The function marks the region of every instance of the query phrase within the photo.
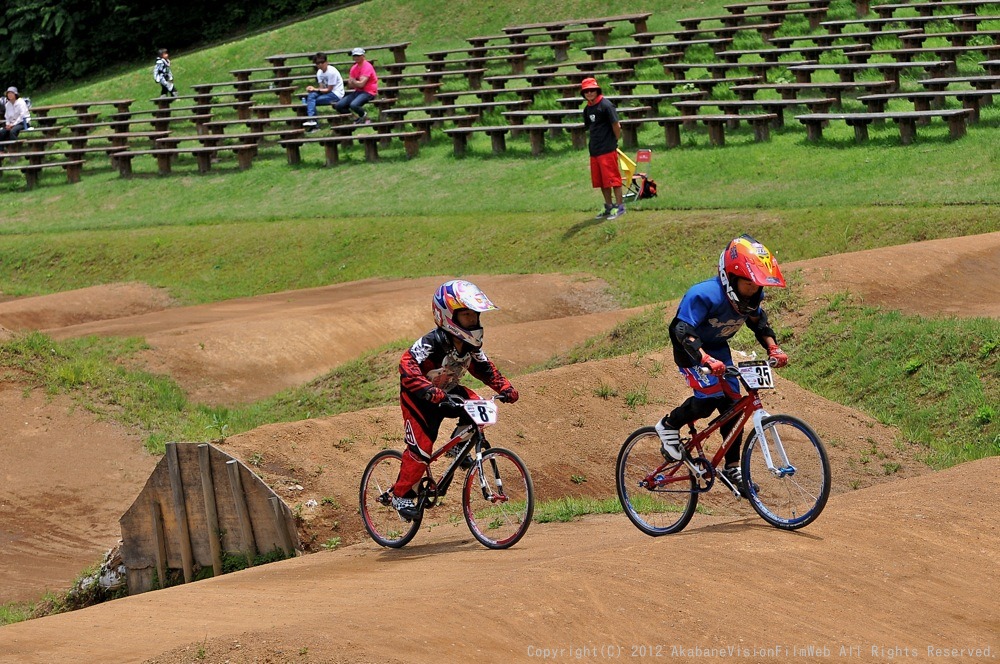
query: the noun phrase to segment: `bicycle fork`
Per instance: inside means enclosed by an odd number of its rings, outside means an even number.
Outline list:
[[[770,441],[766,434],[761,420],[770,415],[765,410],[759,409],[754,412],[753,423],[757,438],[760,443],[761,451],[768,469],[776,477],[781,478],[794,475],[796,469],[790,464],[779,434],[776,428],[770,428],[771,436]],[[779,468],[775,466],[771,451],[772,444],[782,464]]]
[[[474,465],[478,469],[480,489],[483,495],[484,499],[494,504],[498,503],[507,502],[508,499],[503,490],[503,483],[495,458],[490,458],[489,463],[492,470],[493,484],[492,488],[487,481],[486,469],[483,463],[483,453],[482,446],[478,446]],[[482,443],[486,443],[485,438]]]

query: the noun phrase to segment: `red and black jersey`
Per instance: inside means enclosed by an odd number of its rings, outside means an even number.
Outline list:
[[[415,342],[402,356],[399,367],[401,390],[431,403],[439,403],[445,398],[445,394],[459,384],[462,377],[467,371],[498,393],[511,387],[511,383],[505,378],[481,348],[472,348],[466,345],[466,352],[459,354],[454,345],[452,337],[440,328],[436,328]]]

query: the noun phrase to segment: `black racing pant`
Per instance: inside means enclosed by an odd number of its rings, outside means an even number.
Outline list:
[[[715,412],[721,413],[726,411],[735,401],[725,396],[714,398],[698,398],[691,396],[663,418],[663,423],[668,427],[679,430],[688,424],[698,420],[707,418]],[[725,455],[726,466],[739,464],[741,452],[743,435],[741,433]],[[719,429],[724,439],[730,433],[736,421],[736,419],[727,423]]]

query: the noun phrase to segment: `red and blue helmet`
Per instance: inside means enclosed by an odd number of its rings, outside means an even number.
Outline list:
[[[776,260],[768,249],[749,235],[744,234],[730,242],[720,256],[718,269],[721,282],[732,305],[739,314],[747,315],[756,310],[762,298],[762,290],[750,298],[741,297],[735,287],[734,278],[742,278],[762,287],[785,287],[786,284]]]
[[[438,327],[467,343],[477,348],[482,345],[483,329],[480,325],[470,329],[461,327],[455,319],[455,313],[462,309],[468,309],[479,313],[499,309],[490,300],[482,290],[470,282],[462,280],[451,280],[441,285],[434,294],[432,301],[432,308],[435,321]]]

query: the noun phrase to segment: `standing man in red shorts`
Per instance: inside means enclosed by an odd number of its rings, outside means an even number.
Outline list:
[[[604,209],[595,217],[613,220],[625,215],[625,210],[623,199],[622,182],[617,153],[621,129],[616,107],[602,95],[600,87],[595,78],[587,78],[582,81],[581,93],[587,104],[583,111],[584,128],[590,133],[589,146],[592,187],[601,189],[604,200]],[[612,197],[614,192],[614,204]]]

